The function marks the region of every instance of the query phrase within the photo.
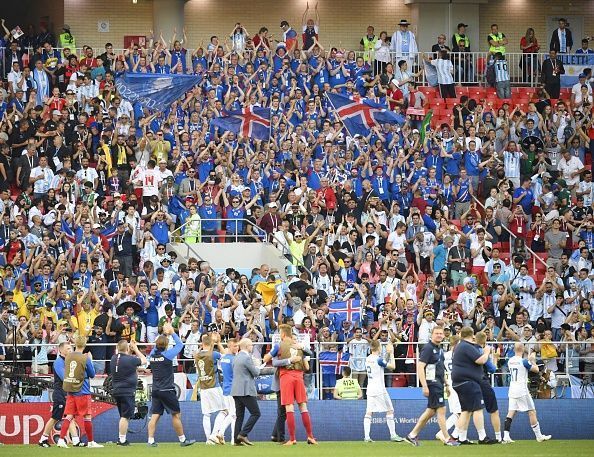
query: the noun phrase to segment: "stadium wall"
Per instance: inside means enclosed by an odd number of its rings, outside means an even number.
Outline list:
[[[592,415],[594,400],[584,399],[565,399],[561,400],[535,400],[536,408],[543,433],[552,434],[554,439],[591,439],[594,435],[594,420]],[[357,441],[363,438],[363,419],[366,401],[309,401],[309,407],[316,437],[322,441]],[[30,403],[8,404],[0,404],[0,444],[29,444],[37,442],[50,415],[51,403]],[[117,440],[117,409],[113,406],[94,402],[94,419],[95,441],[102,442]],[[402,400],[394,402],[397,432],[402,436],[410,432],[426,405],[426,400]],[[206,441],[202,429],[202,419],[199,402],[181,402],[182,420],[188,438]],[[252,441],[268,441],[276,418],[276,402],[264,401],[259,403],[263,415],[250,436]],[[513,422],[512,435],[513,439],[534,439],[530,426],[527,414],[518,414]],[[156,442],[177,442],[169,417],[165,416],[161,419],[156,436]],[[147,436],[145,420],[131,421],[128,439],[132,442],[144,442]],[[372,439],[389,440],[383,417],[373,417]],[[421,432],[420,439],[432,439],[439,428],[434,420]],[[507,412],[507,400],[499,400],[501,418]],[[299,419],[297,419],[298,440],[304,441],[305,436]],[[493,437],[489,424],[487,431]],[[472,433],[469,439],[477,439]]]

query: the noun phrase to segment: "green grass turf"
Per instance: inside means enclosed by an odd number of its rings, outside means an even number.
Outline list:
[[[207,446],[201,443],[185,448],[173,443],[162,443],[156,448],[150,448],[142,443],[136,443],[128,447],[121,447],[109,443],[102,449],[73,448],[66,450],[54,447],[47,449],[40,448],[36,445],[24,446],[0,446],[0,455],[9,457],[34,456],[89,456],[87,455],[129,456],[133,455],[147,457],[194,456],[205,453],[210,457],[225,457],[229,456],[248,457],[273,457],[277,456],[322,457],[365,457],[371,455],[375,457],[387,456],[392,457],[396,455],[400,457],[412,456],[435,457],[461,456],[500,457],[504,456],[541,457],[593,456],[594,440],[553,440],[543,443],[533,441],[520,441],[507,445],[447,447],[435,441],[423,441],[420,447],[415,448],[406,443],[376,442],[372,443],[354,442],[325,442],[315,446],[309,446],[303,443],[290,447],[285,447],[271,443],[255,443],[253,447],[215,446]]]

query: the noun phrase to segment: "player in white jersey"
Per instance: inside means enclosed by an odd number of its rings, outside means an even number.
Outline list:
[[[536,355],[534,352],[529,355],[528,360],[523,358],[524,346],[522,343],[515,343],[514,348],[515,355],[508,360],[508,372],[510,373],[509,398],[509,408],[504,427],[504,435],[503,442],[508,443],[513,443],[510,434],[511,423],[516,412],[528,412],[530,424],[538,442],[546,441],[551,439],[551,435],[542,435],[533,400],[529,392],[528,385],[528,378],[529,372],[538,373],[539,369],[535,362]]]
[[[448,406],[450,414],[446,421],[446,427],[448,431],[453,427],[455,427],[451,434],[451,438],[458,439],[458,431],[456,427],[456,423],[462,411],[458,396],[455,390],[453,389],[451,376],[453,351],[459,340],[459,336],[453,336],[450,342],[450,350],[444,353],[445,379],[448,395]],[[435,437],[445,443],[445,438],[439,430]]]
[[[397,435],[395,430],[394,411],[391,400],[384,383],[384,369],[388,368],[392,371],[395,367],[395,362],[393,354],[394,348],[392,344],[386,345],[386,359],[381,357],[381,346],[379,340],[372,340],[370,344],[371,353],[366,359],[366,369],[368,382],[367,389],[367,405],[364,420],[364,426],[365,442],[372,442],[370,435],[372,417],[373,413],[385,413],[391,441],[400,442],[404,439]]]

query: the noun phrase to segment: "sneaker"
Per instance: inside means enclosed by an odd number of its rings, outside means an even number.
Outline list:
[[[127,440],[123,442],[117,441],[116,445],[119,446],[130,446],[130,442]]]
[[[445,443],[445,438],[440,429],[436,434],[435,437],[437,439],[444,443]]]
[[[542,435],[536,439],[537,441],[538,442],[542,442],[550,440],[552,437],[552,435]]]
[[[213,435],[211,435],[207,440],[206,444],[211,445],[218,445],[219,443],[219,441],[217,437]]]
[[[515,441],[510,438],[504,438],[501,443],[504,444],[508,444],[515,443]]]
[[[498,441],[494,439],[487,436],[483,440],[479,440],[478,444],[479,443],[481,445],[490,445],[497,444],[498,442]]]
[[[283,445],[285,446],[289,446],[296,445],[297,443],[297,441],[295,440],[290,440],[286,441]]]
[[[216,437],[218,441],[218,444],[223,445],[227,444],[225,442],[225,440],[224,435],[217,435]]]
[[[367,443],[371,443],[375,442],[370,438],[367,438],[363,440],[365,441],[363,442]]]
[[[66,449],[69,448],[64,439],[60,438],[56,444],[57,447],[64,448]]]
[[[47,439],[39,442],[38,445],[40,447],[47,448],[51,447],[48,440]]]
[[[93,441],[91,441],[87,443],[87,447],[90,448],[103,448],[104,446]]]
[[[87,443],[81,442],[79,441],[78,443],[71,445],[74,447],[87,447]]]
[[[307,440],[307,444],[310,445],[318,445],[318,444],[317,440],[313,437],[308,437]]]
[[[186,438],[183,442],[180,442],[180,446],[183,447],[191,446],[192,445],[196,442],[195,440],[191,440]]]
[[[158,447],[158,444],[155,442],[151,443],[147,443],[147,446],[150,447]]]
[[[413,446],[417,447],[420,445],[419,441],[417,437],[414,437],[414,438],[409,435],[408,435],[404,438],[404,442],[405,441]]]
[[[451,438],[443,443],[447,446],[460,446],[460,442],[458,440]]]
[[[403,442],[404,440],[404,438],[403,438],[396,434],[389,439],[393,442]]]
[[[460,441],[458,438],[458,443],[459,441],[460,445],[475,445],[476,443],[472,441],[468,440]]]

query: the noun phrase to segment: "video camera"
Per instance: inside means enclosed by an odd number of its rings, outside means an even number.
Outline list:
[[[135,411],[132,420],[140,420],[145,418],[148,413],[147,396],[145,390],[143,381],[138,378],[135,395]],[[118,404],[113,396],[112,376],[110,374],[105,380],[102,386],[92,386],[93,391],[92,396],[94,400],[114,405]]]

